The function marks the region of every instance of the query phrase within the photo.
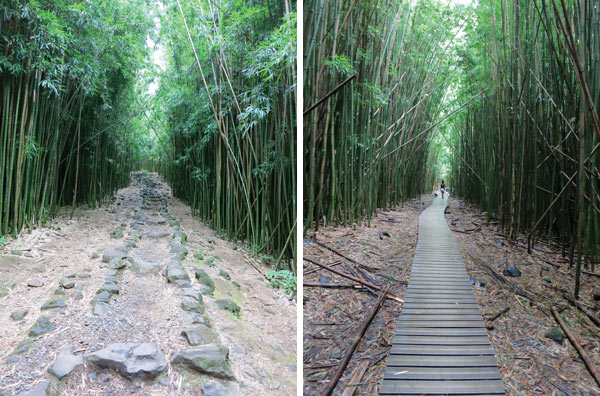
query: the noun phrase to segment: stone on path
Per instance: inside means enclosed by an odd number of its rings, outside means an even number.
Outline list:
[[[521,271],[517,269],[518,268],[514,265],[512,265],[505,269],[504,269],[503,273],[505,276],[514,277],[520,277],[521,275]]]
[[[60,298],[56,297],[58,298],[53,298],[49,300],[42,305],[41,310],[51,309],[58,308],[63,308],[67,306],[63,298]]]
[[[104,316],[110,313],[110,308],[107,302],[99,301],[95,303],[93,307],[93,311],[94,315]]]
[[[127,257],[126,253],[120,250],[112,248],[109,248],[104,250],[102,258],[102,262],[108,263],[111,262],[116,259],[116,260],[120,260],[126,257]]]
[[[29,336],[38,336],[49,332],[55,330],[55,326],[46,316],[42,316],[34,323],[29,332]]]
[[[231,278],[229,274],[223,270],[219,270],[219,275],[227,280],[231,280]]]
[[[187,255],[188,251],[183,245],[179,244],[174,244],[168,253],[180,255],[184,256]]]
[[[190,297],[185,297],[182,301],[181,306],[184,311],[200,313],[200,314],[204,313],[205,309],[204,305],[200,302]]]
[[[27,286],[32,287],[40,287],[44,285],[44,283],[40,278],[36,277],[29,279],[27,283]]]
[[[241,310],[240,308],[236,303],[229,299],[218,299],[220,300],[216,300],[216,303],[219,308],[229,311],[233,314],[238,316]]]
[[[214,331],[206,325],[201,324],[190,328],[186,328],[180,333],[187,338],[188,342],[191,346],[210,344],[217,341],[217,337]]]
[[[223,384],[215,380],[207,381],[202,383],[202,391],[204,396],[231,396],[237,394],[237,389],[235,389],[235,385],[231,383],[227,383]]]
[[[30,390],[19,393],[17,396],[47,396],[47,388],[48,388],[50,384],[50,380],[46,380],[39,383]]]
[[[200,291],[190,287],[186,287],[188,288],[184,288],[177,292],[178,295],[189,297],[193,298],[200,302],[203,302],[203,299],[202,295]]]
[[[97,294],[99,294],[105,291],[109,293],[110,294],[119,294],[119,288],[117,284],[113,283],[108,283],[107,281],[101,288],[97,290]]]
[[[27,315],[28,311],[27,309],[17,309],[11,314],[11,318],[17,321],[21,320]]]
[[[64,288],[65,289],[70,289],[74,287],[75,286],[75,282],[73,279],[69,278],[62,278],[59,282],[60,286]]]
[[[201,373],[223,379],[234,379],[234,375],[231,369],[228,356],[229,352],[227,348],[223,346],[213,345],[203,345],[198,347],[183,349],[178,351],[171,360],[171,364],[184,364]]]
[[[215,284],[205,271],[199,268],[195,268],[194,271],[195,271],[195,275],[199,283],[209,288],[209,293],[211,294],[214,292]]]
[[[150,231],[147,236],[150,238],[155,239],[164,238],[170,236],[170,233],[168,232]]]
[[[118,343],[112,344],[101,350],[92,353],[87,356],[87,360],[101,367],[108,368],[114,368],[122,375],[130,379],[134,377],[153,378],[160,374],[167,367],[164,354],[156,344],[146,343],[136,343],[129,342],[125,343]]]
[[[83,363],[83,359],[82,356],[74,355],[71,347],[67,347],[61,351],[56,360],[48,369],[48,372],[56,377],[60,380],[67,375],[77,367]]]

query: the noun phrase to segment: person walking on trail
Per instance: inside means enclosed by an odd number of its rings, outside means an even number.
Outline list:
[[[444,199],[444,195],[446,191],[446,186],[444,180],[442,179],[440,188],[442,199]]]

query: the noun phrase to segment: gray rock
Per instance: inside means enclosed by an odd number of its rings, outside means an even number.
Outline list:
[[[167,270],[167,277],[168,281],[173,283],[177,281],[178,280],[190,280],[189,276],[183,267],[184,266],[175,266],[171,265]]]
[[[566,336],[563,333],[559,328],[553,328],[545,333],[545,337],[551,339],[561,345],[563,341]]]
[[[51,309],[58,308],[63,308],[67,306],[63,298],[58,297],[56,298],[52,298],[42,305],[41,310]]]
[[[171,360],[171,364],[181,364],[186,365],[195,370],[201,373],[223,379],[234,380],[234,375],[230,366],[228,356],[229,352],[227,348],[223,346],[213,345],[203,345],[197,347],[179,350]]]
[[[520,277],[521,275],[521,271],[517,269],[518,268],[514,265],[512,265],[505,269],[504,269],[503,273],[505,276],[514,277]]]
[[[98,301],[93,304],[93,311],[94,315],[104,316],[110,313],[110,308],[108,302]]]
[[[164,354],[157,345],[149,343],[143,343],[141,344],[128,342],[112,344],[102,350],[92,353],[87,356],[87,360],[101,367],[116,369],[121,375],[131,379],[135,377],[153,378],[160,374],[167,366]]]
[[[205,316],[200,314],[194,313],[189,313],[187,316],[187,320],[192,324],[202,324],[208,327],[211,327],[209,319]]]
[[[101,288],[97,290],[97,294],[101,293],[105,291],[109,293],[110,294],[118,294],[119,292],[119,286],[113,283],[105,283]]]
[[[65,289],[70,289],[74,287],[75,285],[75,283],[73,279],[67,278],[62,278],[59,282],[60,286],[64,288]]]
[[[65,289],[62,287],[57,287],[59,288],[55,289],[54,294],[57,295],[66,295]]]
[[[11,318],[17,321],[19,321],[21,320],[27,315],[28,311],[27,309],[17,309],[11,314]]]
[[[83,299],[84,296],[83,296],[82,292],[79,291],[75,291],[77,292],[73,293],[71,297],[75,300],[79,300]]]
[[[123,238],[123,231],[119,226],[118,228],[111,232],[110,237],[114,239],[118,239]]]
[[[30,287],[40,287],[44,285],[44,283],[40,278],[36,277],[35,277],[28,280],[27,285]]]
[[[46,272],[46,268],[44,264],[40,264],[32,268],[33,271],[38,273],[42,273]]]
[[[170,233],[168,232],[164,232],[152,231],[148,233],[148,237],[154,239],[164,238],[170,236]]]
[[[70,274],[69,274],[65,277],[68,278],[75,278],[77,277],[77,273],[72,273]]]
[[[90,278],[91,276],[92,275],[88,272],[83,272],[77,275],[79,276],[77,277],[82,278]]]
[[[34,323],[29,332],[29,336],[35,337],[49,332],[54,330],[55,326],[47,317],[42,316]]]
[[[117,260],[117,259],[111,261],[109,268],[119,270],[125,268],[126,266],[127,265],[125,260],[121,259]]]
[[[219,270],[219,275],[228,280],[231,280],[231,278],[229,274],[223,270]]]
[[[183,245],[179,244],[174,244],[170,250],[169,253],[183,256],[187,255],[188,251]]]
[[[215,380],[207,381],[202,383],[202,391],[204,396],[231,396],[237,394],[237,390],[234,384],[230,383],[226,383],[224,384],[219,382]]]
[[[214,293],[215,285],[211,278],[208,275],[205,271],[199,268],[195,268],[194,271],[195,271],[195,275],[199,283],[209,288],[210,291],[209,294],[213,294]]]
[[[75,368],[83,363],[83,357],[73,354],[71,347],[67,347],[61,351],[56,360],[48,369],[48,372],[56,377],[60,380],[61,379],[73,371]]]
[[[203,298],[201,292],[193,288],[189,287],[188,288],[184,288],[176,293],[179,295],[184,296],[191,297],[201,302],[203,302]]]
[[[15,348],[11,354],[12,355],[17,355],[22,354],[26,352],[31,348],[34,343],[35,342],[31,339],[26,339],[18,344]]]
[[[188,328],[183,329],[181,333],[183,335],[187,338],[188,342],[191,346],[210,344],[217,341],[217,337],[214,331],[206,325],[201,324],[196,326]]]
[[[181,304],[182,309],[189,312],[204,313],[205,309],[204,305],[200,302],[190,297],[184,297]]]
[[[116,249],[105,249],[103,253],[102,260],[102,262],[109,263],[116,259],[116,260],[120,260],[126,257],[127,257],[126,253],[120,250]]]
[[[181,288],[187,288],[191,287],[191,281],[187,279],[179,279],[174,282],[174,284]]]
[[[229,311],[233,314],[237,316],[239,316],[241,310],[239,306],[236,303],[229,299],[218,299],[220,300],[216,300],[216,303],[219,308]]]
[[[46,380],[39,383],[31,389],[28,391],[21,392],[16,396],[47,396],[47,391],[49,387],[50,383],[50,380]]]

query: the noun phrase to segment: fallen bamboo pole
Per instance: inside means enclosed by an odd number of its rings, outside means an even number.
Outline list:
[[[302,259],[320,267],[336,274],[343,277],[354,281],[362,284],[374,290],[382,291],[384,290],[382,287],[375,285],[353,276],[337,270],[329,267],[310,258],[305,257]],[[400,302],[404,302],[404,300],[395,294],[388,291],[386,293],[387,297]]]
[[[494,315],[488,319],[489,322],[493,322],[495,320],[503,314],[509,311],[510,309],[510,307],[506,307],[501,311]]]
[[[335,249],[326,245],[326,244],[320,242],[313,238],[314,243],[336,254],[354,264],[360,267],[373,271],[377,269],[365,265],[360,263],[353,259],[347,256]]]
[[[342,284],[324,283],[320,283],[304,282],[303,285],[305,287],[312,287],[333,288],[357,288],[355,289],[363,288],[363,286],[350,284]]]
[[[389,285],[380,293],[378,300],[374,305],[363,323],[359,332],[355,336],[351,345],[339,366],[333,378],[326,389],[322,394],[322,396],[330,396],[335,388],[350,360],[353,354],[374,317],[383,303],[389,290]]]
[[[572,334],[570,330],[563,321],[559,314],[553,306],[551,309],[552,313],[558,323],[569,339],[571,343],[575,348],[578,352],[596,383],[600,386],[600,375],[597,370],[596,365],[592,362],[587,353],[583,348],[574,334]]]
[[[341,396],[353,396],[357,389],[360,384],[362,378],[369,367],[370,363],[368,359],[363,359],[357,366],[353,371],[351,378],[349,382]]]

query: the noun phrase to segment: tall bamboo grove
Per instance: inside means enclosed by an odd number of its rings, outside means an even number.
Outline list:
[[[131,133],[128,122],[136,110],[131,105],[131,95],[138,70],[143,63],[146,37],[149,27],[144,17],[143,4],[136,2],[93,2],[89,3],[5,0],[0,5],[0,155],[0,234],[17,233],[27,226],[32,226],[54,214],[59,206],[83,202],[94,205],[105,196],[128,183],[131,158],[131,151],[127,143]]]
[[[305,77],[304,96],[304,206],[305,228],[358,221],[373,214],[376,208],[395,205],[425,191],[433,185],[435,175],[427,164],[431,140],[443,109],[450,114],[453,110],[443,108],[443,99],[457,71],[451,46],[462,20],[461,15],[444,6],[422,2],[376,1],[336,1],[310,0],[305,3],[304,24]]]
[[[490,217],[498,217],[510,238],[526,241],[530,250],[534,247],[536,239],[543,238],[557,245],[576,267],[574,295],[578,297],[582,263],[593,271],[600,256],[600,124],[598,117],[600,102],[600,10],[596,1],[586,0],[491,0],[478,6],[476,12],[477,26],[467,32],[470,45],[466,50],[463,65],[465,72],[464,95],[472,95],[476,81],[495,81],[496,88],[468,110],[460,122],[460,147],[454,158],[453,175],[454,186],[460,194],[486,209]]]
[[[166,116],[166,145],[168,149],[163,152],[165,159],[161,172],[172,187],[175,195],[189,202],[195,213],[212,226],[230,237],[248,241],[254,252],[271,256],[276,267],[288,267],[293,270],[296,256],[295,97],[296,18],[294,4],[287,0],[246,3],[222,0],[218,6],[212,2],[194,2],[174,1],[169,4],[162,26],[163,35],[168,45],[168,67],[161,79],[161,95]]]

